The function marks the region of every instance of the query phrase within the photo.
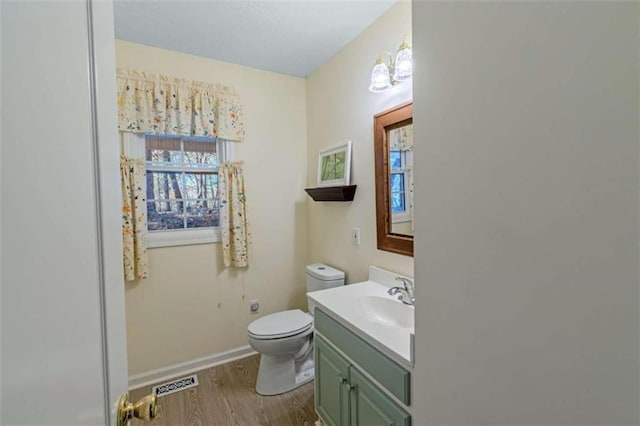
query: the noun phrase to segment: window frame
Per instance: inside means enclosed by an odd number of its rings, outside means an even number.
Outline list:
[[[147,248],[154,248],[206,244],[221,242],[221,235],[220,226],[213,227],[186,229],[175,229],[151,231],[147,230]],[[217,165],[223,162],[230,161],[233,157],[233,143],[219,138],[213,138],[212,143],[216,144]],[[218,167],[212,168],[192,168],[177,166],[165,166],[149,165],[145,158],[145,171],[164,171],[187,172],[197,170],[208,170],[218,172]],[[174,137],[178,136],[182,141],[189,136],[175,135],[162,135],[150,134],[147,136],[160,137]],[[145,153],[146,151],[146,138],[147,134],[145,134]]]

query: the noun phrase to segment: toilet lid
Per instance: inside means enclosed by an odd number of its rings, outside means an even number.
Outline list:
[[[251,335],[264,338],[280,338],[298,334],[310,328],[313,320],[311,316],[298,309],[272,313],[252,322],[248,327],[248,331]]]

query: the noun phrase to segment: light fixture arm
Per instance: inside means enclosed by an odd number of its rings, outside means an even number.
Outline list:
[[[394,66],[394,60],[392,54],[387,50],[383,50],[380,54],[376,62],[376,65],[380,64],[384,64],[388,66],[391,70]],[[385,53],[387,55],[389,62],[389,63],[385,62],[384,57]]]

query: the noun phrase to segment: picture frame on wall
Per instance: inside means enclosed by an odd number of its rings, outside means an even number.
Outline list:
[[[319,153],[318,162],[317,186],[320,187],[350,185],[351,153],[351,141],[347,141],[346,143],[326,149]]]

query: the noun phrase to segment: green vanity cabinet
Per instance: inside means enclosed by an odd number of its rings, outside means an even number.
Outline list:
[[[348,329],[322,310],[316,309],[314,313],[314,329],[362,370],[364,371],[406,406],[410,406],[410,372],[382,353],[373,346]]]
[[[328,426],[337,426],[349,424],[349,386],[348,382],[349,372],[349,362],[341,356],[329,346],[320,338],[315,338],[315,404],[318,412]]]
[[[383,425],[410,426],[410,415],[401,408],[382,392],[370,381],[355,368],[352,366],[350,370],[349,385],[350,383],[350,425],[374,426]]]
[[[407,384],[405,392],[404,379],[408,380],[409,372],[391,361],[378,365],[377,371],[369,371],[362,366],[376,360],[377,351],[364,353],[364,357],[360,357],[360,351],[353,351],[353,342],[359,343],[360,339],[344,341],[349,347],[343,351],[343,346],[336,344],[340,329],[347,330],[323,312],[316,309],[316,333],[314,337],[315,353],[315,398],[316,410],[323,421],[329,426],[410,426],[411,417],[400,404],[393,400],[385,391],[393,395],[400,394],[400,401],[409,399],[409,389]],[[392,381],[389,369],[395,372],[394,367],[402,370]],[[367,375],[376,379],[379,383],[372,381]],[[380,381],[379,377],[385,380]]]

